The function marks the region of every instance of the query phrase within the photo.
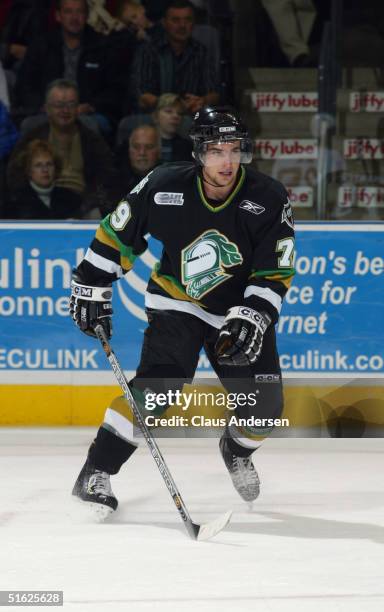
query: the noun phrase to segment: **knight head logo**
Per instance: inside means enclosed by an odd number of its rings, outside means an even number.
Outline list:
[[[189,245],[181,251],[181,257],[182,282],[186,289],[186,293],[191,297],[198,300],[219,284],[227,280],[231,275],[226,273],[225,269],[242,263],[243,259],[236,244],[229,241],[227,237],[214,229],[210,229],[202,234]]]

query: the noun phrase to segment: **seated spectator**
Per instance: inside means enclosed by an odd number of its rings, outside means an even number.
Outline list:
[[[194,6],[187,0],[172,0],[166,10],[162,22],[164,30],[163,34],[144,44],[139,48],[134,62],[131,86],[137,101],[138,108],[147,112],[155,109],[158,98],[162,93],[173,92],[182,96],[188,113],[193,114],[199,110],[202,106],[217,103],[219,98],[218,93],[217,73],[214,63],[209,56],[207,50],[203,45],[192,38],[192,33],[194,25]]]
[[[118,71],[121,77],[120,96],[123,102],[123,111],[125,115],[132,113],[135,108],[135,101],[129,87],[129,78],[126,76],[131,74],[131,68],[134,56],[138,46],[145,40],[150,39],[161,27],[147,19],[144,8],[138,0],[122,0],[116,13],[117,22],[123,27],[113,30],[109,35],[109,42],[114,51],[117,58]]]
[[[135,127],[130,136],[128,142],[123,143],[118,151],[120,180],[116,196],[116,199],[120,199],[132,190],[140,181],[145,176],[155,167],[160,163],[160,156],[159,135],[157,130],[154,126],[146,125]]]
[[[139,0],[123,0],[120,5],[118,16],[120,20],[124,23],[126,27],[130,28],[134,33],[137,41],[148,41],[153,37],[154,33],[159,31],[159,27],[147,17],[145,8]]]
[[[41,140],[33,140],[20,152],[16,160],[16,164],[20,172],[17,190],[10,194],[7,211],[8,218],[23,219],[63,219],[80,217],[82,200],[80,195],[68,189],[58,186],[56,180],[60,173],[61,165],[60,159],[55,154],[53,148],[48,142]]]
[[[164,94],[159,97],[155,112],[153,114],[154,121],[159,131],[161,148],[161,159],[163,162],[184,161],[190,161],[192,158],[192,142],[189,140],[180,136],[177,131],[182,121],[184,112],[184,106],[180,97],[172,93],[170,94]]]
[[[111,47],[108,43],[108,38],[96,32],[86,24],[88,9],[87,0],[57,0],[56,16],[59,26],[44,36],[34,40],[29,46],[19,73],[15,88],[15,97],[18,104],[25,108],[26,114],[34,114],[40,112],[44,101],[44,95],[47,85],[55,79],[64,78],[75,82],[78,86],[80,102],[77,113],[87,115],[105,135],[110,133],[112,122],[120,110],[118,88],[117,62],[113,56]]]
[[[5,178],[5,171],[8,157],[19,136],[17,131],[11,120],[7,108],[1,100],[0,103],[0,219],[5,215],[5,193],[6,189]]]
[[[272,22],[278,37],[281,49],[292,67],[309,67],[315,65],[308,43],[309,39],[316,17],[316,9],[312,0],[261,0],[263,6],[267,12]]]
[[[79,102],[77,87],[72,83],[65,80],[57,80],[49,85],[46,95],[46,106],[47,120],[24,136],[16,147],[8,165],[7,173],[9,190],[14,191],[18,181],[18,173],[15,169],[15,159],[31,140],[39,139],[47,141],[52,145],[54,151],[62,161],[62,170],[57,179],[57,185],[68,189],[82,196],[83,200],[84,216],[95,218],[108,212],[112,203],[110,197],[113,180],[113,163],[111,151],[102,138],[86,127],[78,120],[77,111]]]
[[[18,71],[29,45],[34,38],[44,35],[47,29],[49,12],[51,0],[11,0],[5,15],[5,21],[2,33],[2,43],[1,58],[6,69]]]

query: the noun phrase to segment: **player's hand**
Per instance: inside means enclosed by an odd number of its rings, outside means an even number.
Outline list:
[[[218,363],[221,365],[238,366],[248,366],[254,364],[258,358],[261,352],[264,333],[271,322],[270,316],[265,312],[261,313],[248,307],[242,306],[237,306],[229,309],[215,345],[215,351]]]
[[[90,336],[96,337],[94,329],[97,324],[101,324],[109,340],[112,335],[112,321],[111,316],[113,312],[111,300],[112,298],[112,287],[94,287],[83,284],[77,271],[74,271],[71,285],[70,308],[70,314],[77,327],[86,334]]]

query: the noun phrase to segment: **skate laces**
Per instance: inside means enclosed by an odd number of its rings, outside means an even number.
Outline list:
[[[111,487],[108,473],[102,471],[96,470],[96,472],[89,478],[88,487],[89,492],[95,494],[100,494],[104,495],[109,496],[113,495]]]
[[[260,483],[258,475],[256,471],[250,458],[239,457],[233,454],[233,472],[235,477],[241,478],[245,477],[249,483],[256,484],[258,485]],[[251,477],[251,481],[249,480]]]
[[[252,468],[251,469],[252,464],[249,458],[245,458],[234,455],[232,457],[233,467],[234,471],[246,472],[251,470]]]

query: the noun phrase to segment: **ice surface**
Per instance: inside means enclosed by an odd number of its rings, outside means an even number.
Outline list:
[[[71,501],[70,492],[95,430],[89,429],[4,429],[0,430],[0,589],[51,589],[64,591],[64,610],[78,612],[139,612],[149,610],[165,612],[243,612],[376,612],[384,610],[384,440],[270,439],[254,456],[262,481],[262,492],[250,513],[234,490],[218,452],[216,439],[160,440],[160,445],[193,519],[198,522],[209,520],[231,508],[234,512],[230,525],[212,541],[196,542],[189,539],[160,476],[144,444],[111,483],[120,502],[119,510],[108,524],[92,524],[80,505]]]

